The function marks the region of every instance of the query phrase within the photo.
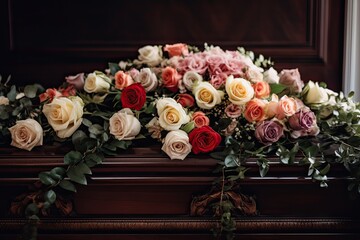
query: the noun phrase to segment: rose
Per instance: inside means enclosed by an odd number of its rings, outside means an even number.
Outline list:
[[[201,82],[193,89],[193,93],[195,97],[197,104],[200,108],[207,109],[211,109],[215,107],[215,105],[220,104],[224,94],[223,92],[216,89],[208,82]]]
[[[76,95],[76,90],[74,85],[70,85],[65,88],[61,87],[60,86],[59,90],[61,94],[61,96],[65,97],[74,96]]]
[[[265,119],[265,103],[259,99],[256,98],[251,100],[246,104],[245,112],[244,110],[244,116],[247,121],[251,123],[252,122],[256,122],[261,121]]]
[[[292,116],[297,110],[297,104],[295,99],[294,98],[290,98],[286,96],[283,96],[278,103],[277,108],[277,117],[278,119],[282,119],[286,116],[287,117]]]
[[[0,96],[0,105],[9,105],[9,99],[8,98],[4,96]]]
[[[181,79],[181,75],[173,68],[168,66],[162,70],[162,75],[161,73],[163,84],[166,88],[173,92],[177,92],[178,90],[179,80]]]
[[[204,58],[201,54],[195,54],[191,55],[188,55],[181,63],[181,69],[186,72],[187,71],[193,71],[201,75],[205,73],[208,67]]]
[[[278,106],[279,100],[277,95],[276,94],[272,94],[271,99],[266,105],[266,114],[267,118],[271,118],[278,114]]]
[[[242,78],[235,78],[231,75],[226,79],[226,83],[225,88],[231,102],[237,105],[243,105],[245,104],[253,98],[254,94],[254,90],[252,87],[250,82]]]
[[[221,136],[210,127],[208,126],[204,126],[200,128],[196,128],[191,131],[189,135],[189,139],[192,146],[192,152],[196,154],[201,153],[205,153],[213,151],[220,143],[221,141]]]
[[[292,69],[290,70],[282,70],[280,73],[279,83],[284,85],[289,88],[290,92],[295,93],[300,93],[304,85],[303,81],[301,79],[298,69]]]
[[[135,76],[134,80],[139,83],[143,86],[146,92],[148,92],[152,91],[156,89],[158,85],[158,80],[155,74],[155,73],[152,72],[150,68],[142,68],[139,73]]]
[[[291,129],[296,130],[306,130],[312,127],[314,123],[315,121],[316,123],[316,117],[314,113],[311,110],[307,109],[300,109],[300,110],[290,117],[289,116],[288,122]]]
[[[275,142],[277,142],[284,134],[283,128],[284,130],[284,128],[282,124],[275,120],[271,120],[269,121],[264,121],[259,123],[256,127],[255,132],[255,136],[262,144],[266,145],[270,145]]]
[[[158,101],[156,105],[157,111],[159,118],[159,123],[161,127],[168,131],[180,129],[181,125],[188,123],[190,119],[181,105],[171,98],[163,98],[159,100]]]
[[[228,117],[232,118],[236,118],[240,117],[243,111],[243,107],[239,106],[240,105],[236,105],[232,103],[230,104],[225,108],[225,112]]]
[[[134,61],[135,64],[146,64],[151,67],[154,67],[159,64],[162,60],[162,51],[160,47],[158,46],[148,46],[150,45],[143,47],[138,50],[139,54],[138,58],[139,59]]]
[[[238,120],[237,122],[234,118],[231,122],[225,129],[221,130],[222,134],[225,136],[231,136],[234,132],[237,126],[238,122]]]
[[[135,79],[139,73],[139,72],[140,71],[135,68],[131,68],[127,73],[136,81]]]
[[[259,81],[261,82],[256,82],[253,86],[256,98],[268,98],[270,94],[270,87],[268,83],[263,81]]]
[[[263,80],[268,83],[271,84],[278,84],[279,82],[279,77],[277,71],[272,67],[271,67],[266,71],[264,73],[264,78]]]
[[[45,104],[43,108],[43,112],[48,121],[51,126],[55,131],[58,137],[62,138],[66,138],[72,135],[75,131],[81,124],[82,122],[83,108],[84,104],[81,98],[76,96],[77,97],[67,97],[69,98],[63,97],[55,98],[51,103]]]
[[[188,47],[186,44],[181,43],[177,43],[177,44],[168,45],[168,44],[164,46],[164,51],[168,52],[170,57],[176,56],[187,55],[189,54]]]
[[[311,81],[309,81],[305,89],[304,88],[305,92],[307,89],[307,93],[305,98],[305,102],[309,104],[320,104],[325,103],[329,101],[329,97],[327,92],[325,88],[319,86],[317,82],[315,83]]]
[[[103,93],[108,91],[110,87],[110,83],[111,81],[107,76],[100,72],[96,71],[94,73],[90,73],[87,77],[85,81],[84,90],[89,93]]]
[[[193,89],[194,84],[201,82],[203,79],[201,75],[194,71],[188,71],[184,74],[183,79],[183,83],[186,89],[190,91],[194,90]]]
[[[18,148],[23,149],[30,151],[36,146],[41,146],[43,143],[43,130],[41,126],[36,120],[31,119],[27,119],[25,120],[21,120],[17,121],[15,126],[9,128],[10,133],[11,133],[12,140],[11,145]]]
[[[115,88],[122,90],[126,87],[134,83],[134,82],[132,78],[129,74],[127,74],[122,71],[117,71],[115,74],[114,79],[115,77]]]
[[[160,125],[157,117],[154,117],[149,123],[145,125],[145,126],[150,134],[151,132],[151,137],[155,139],[161,139],[161,132],[163,129]]]
[[[50,102],[55,98],[60,97],[62,96],[61,91],[60,93],[57,89],[53,88],[50,88],[48,89],[43,93],[39,95],[39,98],[40,102],[45,102],[43,101],[49,100]]]
[[[67,83],[74,85],[77,90],[82,90],[84,86],[84,73],[80,73],[74,76],[69,76],[65,77]]]
[[[189,138],[186,132],[185,132],[181,130],[173,130],[168,133],[165,138],[163,144],[162,149],[172,160],[175,159],[184,160],[185,158],[191,151],[192,146],[189,142]]]
[[[132,111],[128,108],[125,108],[113,114],[111,118],[109,120],[109,126],[110,134],[112,134],[116,139],[121,140],[131,140],[135,138],[140,132],[141,128],[141,125],[139,121],[134,115]]]
[[[195,127],[199,128],[204,126],[208,126],[210,123],[210,122],[209,118],[205,115],[206,114],[200,111],[198,111],[192,114],[192,120],[194,121]]]
[[[251,67],[247,69],[245,73],[245,78],[250,81],[255,83],[261,81],[263,81],[263,76],[261,72],[260,73],[259,68],[255,67]]]
[[[178,94],[177,101],[179,103],[185,108],[186,107],[193,107],[195,102],[195,99],[189,94]]]
[[[122,106],[124,108],[128,108],[140,111],[144,105],[146,101],[146,94],[145,90],[141,84],[139,83],[135,83],[123,89],[120,100],[121,100]]]

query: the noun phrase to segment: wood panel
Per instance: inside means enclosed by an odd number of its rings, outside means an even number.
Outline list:
[[[310,79],[327,82],[331,88],[337,90],[341,89],[344,10],[344,0],[279,0],[269,1],[265,0],[247,1],[243,0],[209,1],[205,0],[189,1],[169,0],[103,1],[68,0],[51,2],[43,0],[32,1],[18,0],[1,0],[4,21],[0,29],[5,37],[1,44],[6,51],[1,57],[0,72],[6,74],[13,74],[15,81],[21,83],[40,82],[47,86],[53,86],[61,83],[66,75],[82,72],[90,72],[95,69],[104,70],[107,62],[136,57],[138,48],[146,44],[160,44],[182,42],[200,46],[205,42],[217,45],[227,49],[235,49],[238,45],[273,58],[277,63],[277,69],[299,67],[305,81]]]

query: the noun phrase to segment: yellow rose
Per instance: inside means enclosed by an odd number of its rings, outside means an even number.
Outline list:
[[[85,81],[84,90],[89,93],[102,93],[107,92],[110,88],[110,83],[111,81],[107,76],[100,72],[95,71],[95,72],[88,75]]]
[[[229,76],[226,80],[226,86],[225,84],[226,91],[229,97],[229,100],[233,103],[237,105],[243,105],[245,104],[253,98],[254,94],[254,90],[250,82],[242,78],[234,78],[233,76]]]
[[[305,89],[309,90],[308,91],[305,100],[306,103],[311,104],[318,104],[327,103],[329,100],[329,96],[325,88],[319,86],[317,81],[316,83],[309,81],[308,84]]]
[[[128,108],[124,108],[112,116],[109,121],[109,125],[110,132],[116,139],[121,140],[131,140],[135,138],[140,132],[141,128],[141,125],[138,119],[135,117],[133,112]]]
[[[61,138],[66,138],[71,136],[82,123],[83,107],[84,103],[83,103],[82,99],[76,96],[77,97],[68,97],[70,98],[63,97],[55,98],[51,103],[45,104],[43,108],[43,112],[47,119],[49,123],[56,132],[57,136]]]
[[[173,99],[171,98],[163,98],[159,100],[158,101],[156,105],[156,106],[159,117],[159,123],[161,127],[168,131],[180,129],[181,125],[188,123],[190,120],[190,118],[186,113],[182,106]]]
[[[31,119],[27,119],[25,120],[21,120],[16,122],[16,125],[10,128],[9,129],[12,139],[11,145],[21,149],[25,149],[26,150],[31,151],[33,147],[42,145],[43,143],[43,130],[41,126],[36,120]]]
[[[194,95],[198,106],[203,109],[211,109],[215,107],[215,105],[220,104],[222,99],[225,93],[216,89],[208,82],[201,82],[196,86],[194,87],[193,92]]]

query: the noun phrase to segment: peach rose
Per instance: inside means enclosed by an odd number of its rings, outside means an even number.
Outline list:
[[[132,78],[129,74],[127,74],[122,71],[117,71],[115,75],[115,87],[120,90],[121,90],[130,85],[134,83],[133,79]]]
[[[262,100],[255,98],[251,100],[246,104],[245,112],[244,110],[244,116],[248,122],[256,122],[261,121],[265,119],[265,104]]]
[[[255,93],[255,97],[260,98],[265,98],[269,97],[270,93],[270,87],[268,83],[263,81],[260,81],[253,84],[254,91]]]
[[[200,111],[198,111],[192,114],[192,120],[194,121],[195,127],[199,128],[203,126],[208,126],[210,122],[209,118],[205,115],[206,114]]]
[[[181,76],[174,68],[170,67],[166,67],[162,72],[162,77],[163,85],[168,89],[173,92],[176,92],[178,89],[179,80],[181,79]]]
[[[11,134],[12,140],[11,145],[16,147],[22,149],[30,151],[36,146],[39,146],[43,144],[43,130],[41,126],[36,120],[31,119],[27,119],[25,120],[21,120],[17,121],[15,126],[9,128],[9,130]]]
[[[271,101],[266,104],[266,114],[267,118],[271,118],[278,114],[278,104],[279,100],[277,95],[276,94],[272,94]]]
[[[296,113],[297,109],[297,104],[295,99],[294,98],[290,98],[286,96],[283,96],[280,100],[278,104],[277,113],[277,117],[278,119],[282,119],[286,117],[289,117]]]
[[[166,45],[165,44],[164,51],[168,52],[170,57],[176,56],[187,55],[189,54],[188,47],[186,44],[180,43],[176,43],[178,44]]]

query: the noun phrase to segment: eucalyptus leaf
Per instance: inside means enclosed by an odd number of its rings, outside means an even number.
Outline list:
[[[35,98],[37,95],[38,86],[36,85],[27,85],[24,89],[24,93],[26,97],[31,98]]]
[[[62,167],[57,167],[53,168],[50,172],[50,174],[51,178],[57,181],[58,181],[64,178],[65,174],[66,174],[66,170]]]
[[[16,100],[16,94],[17,96],[16,87],[15,85],[12,85],[10,90],[7,95],[7,98],[10,99],[8,100],[12,102]]]
[[[50,203],[51,203],[51,204],[55,202],[56,198],[56,195],[54,191],[52,190],[47,191],[44,195],[44,199]]]
[[[232,154],[231,154],[227,156],[226,156],[225,160],[224,160],[226,168],[227,167],[234,167],[239,166],[238,160],[236,156]]]
[[[62,180],[59,185],[62,188],[69,191],[76,192],[76,190],[75,185],[71,182],[67,180]]]
[[[108,64],[110,71],[110,72],[114,77],[116,73],[117,72],[120,70],[121,70],[119,64],[117,63],[113,63],[109,62]]]
[[[82,123],[84,125],[88,127],[90,127],[92,124],[93,123],[89,120],[85,118],[83,118]]]

